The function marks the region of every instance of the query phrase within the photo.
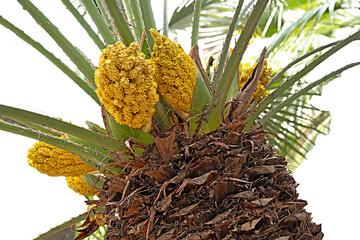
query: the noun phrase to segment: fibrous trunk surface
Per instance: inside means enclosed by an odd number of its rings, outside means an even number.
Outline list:
[[[239,134],[232,130],[239,128],[239,123],[231,125],[224,126],[213,132],[190,139],[186,126],[179,124],[170,129],[167,133],[157,137],[154,144],[150,145],[145,154],[128,163],[126,170],[130,173],[125,177],[114,177],[106,182],[100,196],[101,203],[106,205],[104,210],[109,228],[107,236],[108,240],[125,239],[156,239],[160,240],[173,239],[274,239],[278,240],[303,239],[322,239],[321,226],[312,222],[310,214],[304,210],[307,202],[299,199],[296,190],[296,182],[286,169],[285,157],[275,155],[272,146],[266,144],[264,133],[260,131]]]

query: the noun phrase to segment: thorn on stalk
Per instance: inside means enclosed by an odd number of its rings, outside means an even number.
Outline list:
[[[132,140],[130,138],[125,141],[125,145],[135,157],[139,157],[133,150],[130,144],[130,140]]]

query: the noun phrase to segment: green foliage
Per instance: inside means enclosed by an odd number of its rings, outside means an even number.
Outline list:
[[[139,2],[142,15],[142,19],[144,24],[146,36],[147,38],[147,43],[149,47],[149,51],[152,52],[154,41],[152,37],[151,38],[150,29],[154,28],[155,29],[156,29],[156,25],[154,17],[151,6],[151,4],[150,0],[144,0]]]
[[[131,42],[135,40],[132,32],[128,24],[126,19],[128,19],[124,15],[122,9],[120,9],[119,5],[118,5],[116,0],[104,0],[105,5],[109,15],[110,15],[112,20],[112,24],[119,34],[123,43],[127,46],[129,46]]]
[[[320,36],[332,36],[335,30],[342,27],[351,27],[359,25],[359,18],[360,10],[355,7],[359,4],[358,0],[353,1],[349,0],[325,1],[316,0],[316,1],[299,0],[288,1],[272,1],[266,6],[254,32],[254,36],[265,38],[275,37],[273,41],[268,47],[268,54],[275,50],[290,51],[298,51],[302,54],[318,46],[314,40]],[[220,51],[220,47],[225,40],[229,25],[239,1],[205,1],[203,4],[203,10],[201,16],[199,38],[204,45],[204,52],[208,55],[216,54]],[[184,29],[190,25],[190,17],[194,10],[194,1],[189,0],[174,11],[170,24],[170,30]],[[236,31],[241,32],[245,25],[247,18],[253,9],[255,0],[250,0],[244,2],[238,23],[236,25]],[[299,16],[298,19],[289,18],[289,16]],[[234,41],[239,34],[235,34],[232,39]]]
[[[169,23],[169,29],[172,30],[180,29],[184,29],[187,27],[191,26],[191,22],[192,17],[195,7],[195,0],[186,0],[178,7],[177,7],[173,13]],[[223,6],[219,3],[223,2],[220,0],[206,0],[202,1],[201,9],[205,10],[210,9],[216,8],[216,6],[219,10]]]
[[[30,14],[39,24],[54,40],[57,43],[73,62],[81,71],[86,77],[90,84],[93,86],[95,85],[94,80],[94,70],[91,64],[87,58],[82,54],[82,52],[73,45],[70,42],[58,29],[35,5],[33,5],[31,1],[27,0],[17,0],[22,5],[24,9],[28,11]]]
[[[269,132],[274,133],[272,143],[277,146],[280,153],[287,156],[288,166],[289,170],[293,171],[301,164],[302,160],[306,157],[306,153],[314,147],[316,138],[320,134],[328,134],[330,130],[329,127],[331,119],[329,112],[320,110],[309,103],[310,99],[315,95],[321,95],[323,86],[340,75],[344,71],[360,64],[360,62],[355,62],[330,73],[318,80],[308,84],[302,81],[288,89],[273,101],[270,104],[261,117],[260,122]],[[273,85],[279,85],[275,81]]]
[[[212,99],[211,89],[209,87],[207,83],[206,76],[202,70],[202,66],[199,66],[199,64],[194,64],[196,65],[197,73],[197,80],[193,96],[191,108],[189,119],[189,129],[191,134],[195,133],[200,123],[202,122],[201,119],[205,117],[203,113],[206,108],[207,105],[211,103]]]
[[[112,31],[105,18],[103,17],[104,15],[94,1],[88,1],[84,0],[86,1],[81,1],[82,5],[85,7],[86,11],[90,16],[95,24],[99,32],[103,38],[106,44],[107,45],[114,44],[117,40],[116,36]]]
[[[218,128],[223,119],[223,109],[230,89],[232,85],[233,80],[243,55],[259,20],[266,6],[267,2],[266,0],[262,1],[258,1],[256,5],[254,6],[254,10],[251,14],[244,28],[244,30],[240,36],[236,44],[223,73],[218,86],[214,89],[215,93],[214,97],[209,107],[207,115],[206,114],[207,119],[206,123],[203,123],[202,128],[204,132],[209,132]]]
[[[106,46],[102,41],[100,38],[86,21],[84,18],[75,7],[69,0],[62,0],[63,3],[66,7],[72,14],[77,20],[79,23],[84,29],[88,34],[89,36],[99,48],[100,50],[106,48]]]
[[[110,134],[113,138],[119,140],[123,142],[129,139],[133,138],[139,141],[140,144],[148,145],[154,142],[153,138],[142,130],[137,128],[132,128],[124,124],[120,124],[116,122],[114,118],[109,114],[106,114],[106,120],[109,128]]]
[[[202,0],[196,0],[195,3],[194,13],[193,17],[191,42],[191,47],[192,47],[198,44],[199,25],[200,16],[202,4]]]

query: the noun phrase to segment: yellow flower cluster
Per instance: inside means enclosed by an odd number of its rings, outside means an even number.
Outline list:
[[[81,195],[86,196],[93,196],[98,193],[98,190],[86,184],[84,180],[80,177],[82,176],[76,176],[72,177],[66,177],[66,180],[69,188],[70,188]]]
[[[164,36],[162,36],[155,30],[151,28],[151,34],[155,40],[155,44],[152,55],[155,66],[154,76],[161,93],[171,106],[172,106],[176,109],[189,113],[191,108],[192,99],[197,77],[196,68],[192,59],[185,53],[180,44],[177,45],[173,42]]]
[[[104,226],[106,223],[106,219],[104,215],[105,214],[100,213],[96,213],[96,214],[90,217],[90,222],[94,221],[94,219],[99,226]],[[87,209],[88,213],[92,208],[96,207],[96,205],[89,205]]]
[[[99,68],[95,73],[95,80],[97,87],[96,92],[100,100],[110,114],[115,118],[118,123],[127,125],[136,128],[140,128],[150,121],[155,111],[155,105],[159,98],[156,92],[157,87],[153,75],[153,68],[151,63],[145,59],[145,55],[139,51],[139,44],[134,42],[128,47],[118,41],[115,45],[110,45],[102,51],[99,62]]]
[[[266,89],[266,87],[270,80],[270,76],[272,72],[272,71],[271,67],[268,67],[267,62],[267,60],[265,60],[263,66],[263,67],[259,81],[254,93],[253,92],[252,100],[260,98],[262,96]],[[239,69],[239,75],[238,90],[240,91],[250,77],[256,65],[251,67],[250,68],[249,64],[245,64],[245,66],[244,71],[242,65],[240,62]]]
[[[76,155],[56,147],[43,142],[36,142],[33,147],[28,150],[28,154],[27,156],[28,160],[28,164],[36,169],[40,172],[47,175],[52,176],[78,176],[89,172],[95,170],[85,163],[80,157]]]

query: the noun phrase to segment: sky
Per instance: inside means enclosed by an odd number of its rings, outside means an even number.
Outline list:
[[[307,210],[311,212],[315,222],[322,224],[325,240],[354,239],[357,235],[359,210],[357,193],[359,181],[360,158],[357,150],[360,131],[357,124],[360,82],[360,67],[342,73],[342,77],[332,82],[324,88],[322,97],[315,97],[313,103],[321,109],[330,110],[332,116],[331,133],[327,136],[320,136],[315,147],[308,155],[308,159],[295,171],[294,176],[299,185],[298,190],[300,197],[308,201]],[[27,166],[26,151],[37,141],[6,132],[0,131],[0,159],[1,167],[0,182],[1,192],[0,203],[2,210],[1,239],[32,239],[42,232],[86,211],[85,199],[68,188],[64,177],[48,177]],[[8,30],[0,26],[0,66],[1,74],[0,103],[63,119],[84,127],[86,119],[101,125],[102,121],[99,107],[64,74],[43,56]],[[60,1],[36,0],[35,2],[41,10],[51,15],[51,19],[67,37],[97,64],[100,52],[65,9]],[[63,60],[66,64],[73,67],[67,57],[22,8],[16,1],[8,1],[5,8],[0,9],[0,14],[24,30]],[[360,44],[353,44],[321,65],[319,70],[314,76],[320,76],[354,61],[359,61]]]

